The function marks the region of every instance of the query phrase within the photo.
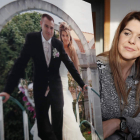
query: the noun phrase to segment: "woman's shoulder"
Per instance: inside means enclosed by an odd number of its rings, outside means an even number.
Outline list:
[[[109,58],[106,56],[97,56],[96,59],[96,63],[99,70],[102,70],[106,68],[106,65],[108,67],[109,62]]]
[[[99,73],[99,74],[104,75],[103,78],[105,76],[106,78],[106,76],[111,74],[112,73],[111,70],[109,63],[109,57],[107,56],[97,56],[96,62]]]
[[[98,56],[96,57],[97,65],[99,63],[103,63],[105,65],[109,63],[109,59],[108,56]]]

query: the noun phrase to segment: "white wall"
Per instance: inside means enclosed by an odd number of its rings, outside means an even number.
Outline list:
[[[119,24],[126,14],[132,11],[140,11],[140,0],[110,0],[111,4],[110,5],[110,45],[111,45],[115,32]]]
[[[80,0],[43,0],[46,1],[54,5],[55,5],[61,9],[69,15],[76,23],[83,32],[86,32],[93,33],[93,26],[91,8],[91,4],[88,3],[84,1]],[[9,3],[10,2],[16,1],[14,0],[0,0],[0,8]]]

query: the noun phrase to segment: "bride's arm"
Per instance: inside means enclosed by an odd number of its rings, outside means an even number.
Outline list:
[[[74,65],[74,64],[69,58],[67,54],[64,49],[62,42],[58,42],[58,50],[60,54],[60,58],[62,62],[63,60],[63,62],[70,73],[74,79],[79,85],[82,89],[85,85],[85,84],[81,78],[80,74],[79,74]]]

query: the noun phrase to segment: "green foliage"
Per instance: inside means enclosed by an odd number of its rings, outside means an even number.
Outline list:
[[[84,101],[84,92],[81,91],[81,93],[78,100],[79,108],[79,112],[80,122],[81,122],[86,119],[84,119],[85,117]],[[90,129],[90,125],[86,123],[83,123],[81,126],[81,131],[86,140],[91,140],[91,134],[88,134],[88,132],[92,131]],[[76,89],[78,85],[75,80],[74,80],[70,74],[69,72],[68,75],[68,83],[69,87],[71,87],[75,89],[75,91],[76,93]],[[73,110],[76,117],[76,105],[77,99],[76,99],[74,100],[73,101]],[[79,91],[78,94],[80,93]]]
[[[6,78],[9,72],[15,61],[18,57],[23,45],[25,42],[25,38],[27,33],[31,32],[40,31],[41,29],[40,24],[41,14],[35,12],[33,13],[27,13],[13,17],[13,19],[7,23],[1,31],[0,34],[0,78],[1,76],[0,83],[0,91],[4,90],[3,89],[3,85],[5,84],[6,80]],[[26,69],[26,75],[30,80],[32,77],[32,61],[30,61]]]
[[[18,57],[23,46],[25,42],[26,33],[40,31],[41,29],[40,24],[41,14],[36,12],[33,13],[28,13],[16,15],[16,16],[12,18],[12,20],[7,23],[3,28],[0,33],[0,91],[3,91],[5,83],[6,83],[7,76],[13,65],[15,61]],[[4,106],[4,117],[5,121],[4,125],[5,129],[5,140],[22,140],[24,139],[23,134],[23,123],[22,112],[20,108],[14,103],[10,101],[8,101]],[[32,69],[33,64],[32,60],[30,60],[25,71],[26,75],[26,79],[31,80],[32,80],[33,72],[33,67]],[[18,100],[24,105],[23,101],[22,100],[22,94],[17,94],[18,90],[17,87],[12,94],[12,96]],[[32,116],[34,114],[28,113],[32,125],[33,121]]]
[[[88,134],[88,130],[87,132],[84,132],[83,135],[84,136],[86,140],[92,140],[91,135],[92,134]]]
[[[5,140],[14,140],[16,139],[23,140],[23,132],[24,134],[23,129],[22,120],[23,120],[22,116],[22,112],[20,108],[11,101],[9,101],[5,104],[4,105],[4,118],[5,122],[4,120],[5,136]],[[21,100],[19,99],[17,100],[20,100],[21,103]],[[20,98],[18,97],[17,97],[16,98]]]

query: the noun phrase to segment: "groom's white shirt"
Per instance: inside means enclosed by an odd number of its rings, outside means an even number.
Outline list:
[[[45,39],[42,33],[41,31],[41,33],[42,41],[44,53],[45,54],[46,62],[49,64],[51,59],[51,39],[52,39],[51,37],[48,41],[46,40]],[[48,47],[48,53],[46,54],[46,47]],[[46,55],[48,55],[49,59],[49,61],[47,60],[47,56]],[[47,61],[48,61],[49,62],[47,62]]]
[[[53,38],[50,38],[47,42],[43,36],[42,32],[41,31],[41,35],[43,47],[46,60],[46,61],[49,65],[50,62],[51,58],[51,39]],[[45,94],[45,98],[47,96],[49,91],[50,91],[49,86],[48,86]],[[47,61],[47,56],[46,55],[50,56],[49,57],[49,62],[47,62],[48,60]],[[47,46],[49,50],[48,49],[48,53],[46,53],[46,48]],[[48,68],[49,66],[48,64]]]

